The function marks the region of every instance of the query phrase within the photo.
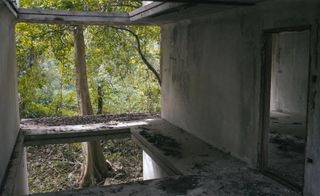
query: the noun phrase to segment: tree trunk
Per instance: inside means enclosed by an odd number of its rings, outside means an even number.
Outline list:
[[[82,164],[80,182],[80,187],[86,187],[103,181],[108,175],[112,170],[111,166],[107,163],[103,154],[102,148],[99,141],[92,142],[87,142],[82,144],[83,151],[84,157],[84,163]],[[88,87],[86,66],[85,53],[85,46],[82,26],[76,26],[73,31],[74,39],[75,60],[76,74],[76,86],[77,92],[78,110],[81,115],[92,115],[93,111],[90,99],[89,91]]]
[[[138,35],[133,31],[127,28],[122,27],[118,27],[112,26],[110,27],[119,30],[123,30],[128,32],[133,36],[135,37],[136,42],[136,48],[142,60],[149,70],[153,73],[157,80],[159,85],[161,86],[161,77],[159,73],[156,70],[150,63],[146,58],[142,51],[141,46],[140,39]],[[132,44],[134,46],[135,44],[132,42],[131,42],[130,38],[128,39]]]
[[[98,99],[98,104],[97,102],[98,106],[98,109],[97,114],[102,114],[103,112],[103,90],[102,85],[99,81],[98,87],[97,85]]]

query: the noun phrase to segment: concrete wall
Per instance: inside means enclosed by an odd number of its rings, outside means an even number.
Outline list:
[[[0,158],[0,181],[2,181],[14,146],[19,129],[19,116],[17,104],[17,89],[16,70],[15,47],[15,30],[14,17],[4,5],[0,1]]]
[[[162,27],[162,98],[162,117],[172,123],[182,128],[209,143],[247,162],[253,167],[257,166],[260,148],[261,134],[259,119],[261,115],[260,106],[260,94],[263,39],[262,40],[263,31],[267,30],[312,25],[312,35],[311,48],[318,48],[316,36],[318,32],[320,15],[319,11],[320,2],[315,0],[304,1],[300,0],[275,0],[261,3],[257,6],[237,8],[205,17],[188,20],[173,24],[167,24]],[[309,178],[316,182],[320,180],[320,174],[315,174],[316,167],[310,166],[308,173],[310,174]],[[308,195],[315,195],[320,191],[318,187],[306,185],[308,190]],[[319,125],[319,120],[314,119],[312,127],[313,133],[320,135],[315,130]],[[311,72],[315,72],[318,66],[316,61],[311,62],[315,64]],[[313,52],[311,57],[315,59],[317,52]],[[319,151],[319,147],[313,146],[314,151]],[[316,79],[315,85],[319,85],[320,79]],[[313,101],[319,105],[320,98]],[[311,117],[315,119],[314,116],[320,114],[315,112]],[[317,163],[313,162],[314,166],[320,165]]]
[[[273,43],[276,47],[273,47],[273,55],[271,95],[271,110],[293,114],[298,114],[302,116],[306,116],[307,108],[307,95],[308,89],[309,67],[310,45],[310,30],[306,31],[275,33]]]
[[[255,24],[255,18],[228,14],[223,17],[214,17],[207,19],[170,25],[163,27],[162,36],[162,75],[163,79],[162,90],[162,117],[211,144],[252,164],[256,163],[257,150],[258,126],[257,122],[259,118],[257,114],[258,108],[257,82],[259,69],[256,65],[259,61],[257,54],[260,48],[254,43],[260,38],[254,34],[255,30],[250,30],[250,24]]]

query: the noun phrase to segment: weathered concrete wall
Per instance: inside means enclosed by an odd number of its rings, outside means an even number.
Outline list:
[[[273,52],[273,59],[272,71],[271,100],[271,110],[293,114],[298,114],[302,116],[306,116],[307,108],[307,100],[309,69],[310,45],[310,34],[309,29],[305,31],[291,32],[285,32],[274,35],[274,39],[273,43],[275,45]]]
[[[259,116],[257,115],[259,103],[257,83],[259,69],[256,65],[259,61],[257,54],[261,48],[254,43],[260,38],[256,28],[250,29],[251,24],[255,25],[257,18],[246,16],[239,17],[235,14],[229,14],[222,17],[212,18],[173,25],[163,27],[162,37],[163,47],[162,66],[163,76],[162,93],[162,117],[213,145],[242,159],[252,164],[256,162],[257,151],[258,123]]]
[[[15,30],[14,17],[5,6],[4,6],[2,2],[0,4],[0,158],[0,181],[2,181],[14,146],[19,129],[19,116],[17,104],[17,89],[16,70],[15,47]]]
[[[259,125],[260,109],[260,94],[263,39],[262,37],[265,30],[312,25],[312,37],[316,37],[320,13],[319,15],[320,2],[313,0],[308,1],[298,0],[276,0],[261,3],[257,6],[238,8],[215,14],[206,17],[189,20],[174,24],[167,24],[162,27],[162,77],[163,81],[162,88],[162,117],[172,123],[180,127],[211,144],[247,162],[253,167],[257,166],[260,146],[261,130]],[[319,127],[319,120],[315,120],[315,116],[320,114],[316,113],[311,114],[313,124],[309,131],[313,130],[313,135],[317,135],[315,129]],[[310,171],[316,171],[315,165],[319,165],[320,155],[314,156],[313,162],[314,167],[310,165]],[[319,188],[308,186],[310,195],[320,192]],[[320,175],[309,172],[313,182],[319,181]],[[310,48],[318,48],[317,42],[313,41]],[[319,147],[313,146],[313,151],[319,152]],[[314,100],[316,106],[319,106],[320,99]],[[316,79],[315,85],[319,85],[320,79]],[[316,52],[312,52],[313,60]],[[315,72],[316,67],[310,71]],[[311,142],[315,145],[315,141]]]

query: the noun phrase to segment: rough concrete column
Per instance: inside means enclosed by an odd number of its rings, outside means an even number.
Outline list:
[[[15,17],[5,5],[1,0],[0,5],[0,90],[1,94],[0,99],[0,182],[4,184],[5,175],[17,138],[19,131],[19,117],[17,93],[16,59],[15,36]],[[15,184],[15,188],[19,186]],[[23,188],[19,188],[20,190]]]

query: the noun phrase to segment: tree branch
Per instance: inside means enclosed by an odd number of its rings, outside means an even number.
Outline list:
[[[140,39],[138,35],[136,33],[129,29],[122,27],[118,27],[112,26],[110,27],[118,30],[122,30],[128,32],[135,37],[137,44],[136,48],[142,60],[147,67],[155,76],[160,86],[161,86],[161,79],[159,74],[155,69],[149,62],[146,58],[142,51],[141,46]],[[132,42],[131,44],[133,44]]]

